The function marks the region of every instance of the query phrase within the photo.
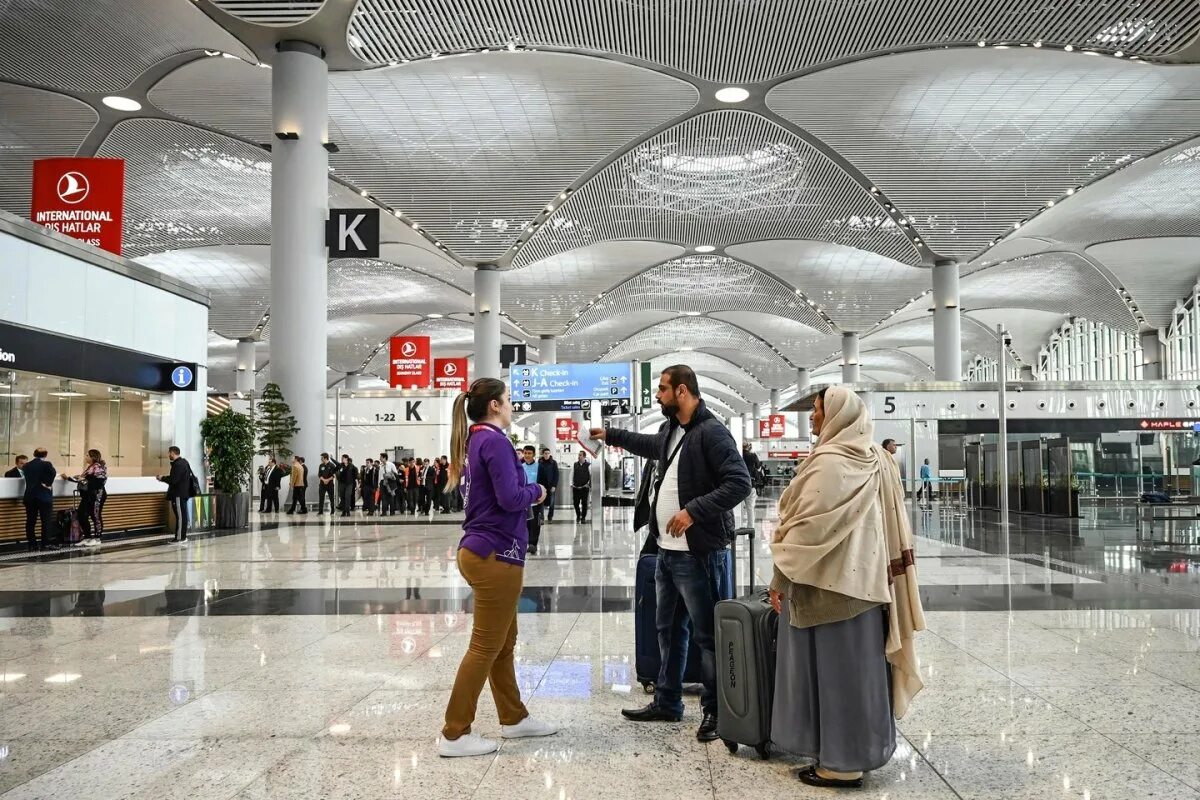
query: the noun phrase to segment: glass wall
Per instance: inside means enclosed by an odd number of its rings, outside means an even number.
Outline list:
[[[1041,355],[1036,373],[1040,380],[1057,381],[1120,380],[1139,380],[1142,376],[1142,353],[1139,340],[1136,335],[1099,323],[1077,318],[1065,324],[1055,333]]]
[[[968,382],[997,382],[998,368],[998,359],[977,357],[967,368],[964,380]],[[1020,380],[1020,367],[1010,361],[1006,364],[1006,371],[1009,381],[1015,381]]]
[[[44,447],[58,471],[74,474],[82,470],[86,451],[93,448],[100,451],[112,477],[155,476],[167,472],[166,448],[170,446],[174,430],[173,396],[22,372],[0,372],[0,462],[6,470],[20,453],[31,457],[35,448]]]
[[[1166,339],[1164,374],[1167,379],[1184,380],[1195,380],[1200,378],[1200,321],[1200,305],[1197,301],[1197,292],[1194,288],[1192,294],[1176,308]]]

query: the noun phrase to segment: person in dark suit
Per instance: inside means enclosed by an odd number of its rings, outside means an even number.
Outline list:
[[[168,475],[159,476],[158,480],[168,484],[166,497],[174,515],[176,527],[173,533],[173,542],[187,547],[187,530],[189,523],[189,499],[193,496],[193,473],[187,460],[181,456],[181,449],[172,445],[168,450],[170,470]]]
[[[422,485],[421,466],[419,459],[414,458],[410,462],[407,468],[407,498],[409,513],[413,515],[417,514],[421,504]]]
[[[549,447],[543,447],[541,451],[540,470],[544,470],[545,482],[542,484],[547,486],[548,496],[544,504],[546,523],[552,522],[554,513],[556,494],[559,481],[559,466]]]
[[[16,456],[14,466],[4,473],[4,478],[23,478],[22,470],[28,459],[24,454]]]
[[[360,482],[364,513],[369,516],[374,515],[376,506],[375,499],[375,493],[379,485],[379,468],[371,458],[367,458],[360,472]]]
[[[53,526],[53,485],[57,474],[55,468],[46,458],[47,450],[40,447],[34,450],[34,458],[25,463],[22,470],[25,480],[23,500],[26,511],[26,537],[29,550],[39,550],[39,543],[34,534],[36,522],[40,516],[42,530],[40,547],[45,548],[51,545]]]
[[[266,489],[266,499],[265,512],[276,512],[280,511],[280,493],[282,480],[289,475],[289,471],[280,464],[271,459],[270,469],[267,476]]]
[[[442,513],[449,513],[450,509],[450,499],[447,492],[449,472],[449,465],[447,456],[442,456],[434,461],[437,471],[435,485],[435,501],[438,508]]]
[[[423,463],[422,472],[422,514],[429,514],[436,497],[437,469],[429,459],[425,459]]]
[[[357,487],[359,475],[357,468],[349,455],[344,454],[341,460],[342,464],[338,472],[338,481],[342,491],[341,516],[346,517],[351,516],[355,508],[355,492]]]

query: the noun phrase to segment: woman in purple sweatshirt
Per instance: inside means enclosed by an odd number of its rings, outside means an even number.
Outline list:
[[[523,570],[528,541],[526,519],[529,508],[545,500],[546,490],[538,484],[529,484],[504,429],[511,425],[513,411],[506,383],[492,378],[478,378],[454,403],[448,490],[454,489],[461,482],[466,514],[457,557],[458,569],[473,590],[474,612],[470,646],[459,667],[445,717],[445,723],[439,743],[439,754],[444,757],[484,755],[498,750],[498,742],[471,732],[480,693],[489,679],[501,726],[501,736],[507,739],[547,736],[558,732],[554,726],[533,719],[522,702],[516,679],[513,653],[517,635],[517,608],[523,585]]]

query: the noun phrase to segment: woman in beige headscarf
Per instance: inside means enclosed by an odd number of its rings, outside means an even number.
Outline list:
[[[913,561],[912,538],[898,472],[890,455],[872,442],[873,426],[864,402],[852,391],[837,385],[821,392],[815,401],[811,427],[820,440],[782,496],[779,505],[780,522],[772,546],[775,569],[771,595],[780,616],[772,740],[781,749],[816,759],[816,764],[801,771],[799,778],[808,785],[855,788],[861,786],[863,772],[884,767],[895,751],[895,724],[921,686],[912,636],[925,628]]]

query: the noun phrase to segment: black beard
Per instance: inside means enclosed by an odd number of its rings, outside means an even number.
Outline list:
[[[679,406],[669,406],[665,404],[660,405],[660,410],[663,416],[669,419],[675,418],[679,410]]]

